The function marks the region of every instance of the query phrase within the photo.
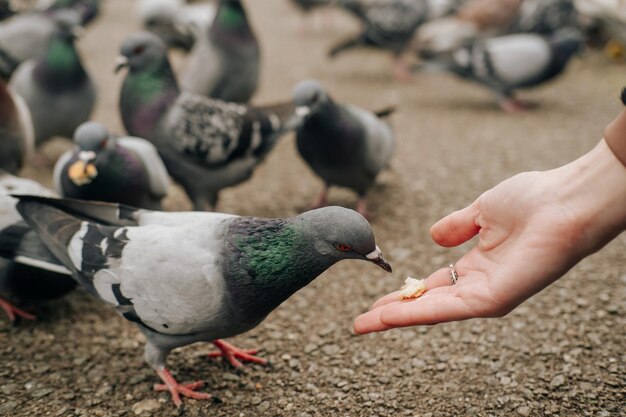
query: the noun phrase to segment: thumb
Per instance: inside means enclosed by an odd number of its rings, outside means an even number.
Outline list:
[[[431,227],[430,232],[432,239],[438,244],[445,247],[450,247],[460,245],[473,237],[479,232],[480,228],[476,223],[479,212],[478,203],[477,199],[473,204],[461,210],[454,212],[440,220]]]

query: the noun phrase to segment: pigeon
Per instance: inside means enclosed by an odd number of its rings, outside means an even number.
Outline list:
[[[535,33],[545,35],[550,35],[564,28],[577,28],[579,25],[579,15],[574,4],[574,0],[524,0],[521,6],[519,18],[507,31],[511,33]]]
[[[195,210],[204,210],[207,201],[215,209],[220,190],[247,180],[255,168],[273,148],[278,138],[284,133],[297,127],[299,120],[293,113],[293,103],[264,107],[252,107],[218,100],[187,92],[180,92],[167,57],[166,45],[154,34],[144,32],[132,36],[123,43],[117,69],[125,67],[129,69],[123,84],[120,99],[120,109],[125,128],[132,135],[148,139],[155,145],[171,176],[183,186],[192,203]]]
[[[584,45],[584,36],[578,31],[567,28],[547,37],[536,34],[515,34],[477,41],[456,50],[450,55],[446,54],[423,56],[428,62],[428,66],[443,69],[463,78],[485,86],[495,93],[500,107],[505,111],[514,113],[527,110],[533,104],[515,98],[515,90],[540,85],[560,75],[565,69],[570,60]]]
[[[4,81],[0,79],[0,169],[15,175],[23,166],[26,160],[34,152],[34,133],[29,109],[23,99],[9,89]]]
[[[230,102],[245,103],[249,101],[257,89],[260,69],[260,49],[255,35],[248,21],[243,5],[240,0],[219,0],[218,6],[213,23],[205,34],[200,37],[191,53],[187,67],[182,75],[181,84],[185,90],[210,97]]]
[[[328,207],[309,211],[292,218],[272,219],[213,213],[181,212],[156,212],[108,203],[99,203],[21,196],[17,208],[25,220],[39,235],[48,248],[74,275],[89,292],[117,309],[120,314],[137,325],[146,337],[145,360],[165,383],[154,387],[158,391],[169,391],[177,408],[182,406],[181,395],[197,399],[211,399],[209,394],[194,391],[203,385],[201,380],[187,385],[178,383],[166,367],[166,358],[172,349],[198,342],[212,342],[232,365],[241,367],[241,360],[262,363],[267,362],[250,351],[237,348],[221,339],[237,335],[256,327],[271,311],[338,261],[348,259],[370,261],[390,273],[392,268],[383,257],[368,221],[354,211],[338,207]]]
[[[81,62],[80,56],[74,44],[76,36],[74,29],[77,27],[76,14],[70,10],[57,12],[58,15],[64,15],[67,19],[60,23],[43,56],[26,62],[20,66],[11,79],[10,85],[27,103],[31,112],[35,134],[35,143],[38,147],[46,140],[55,136],[71,137],[78,126],[89,119],[96,101],[96,92],[95,87]]]
[[[439,53],[449,52],[475,39],[497,36],[507,33],[510,27],[519,19],[521,7],[523,0],[470,0],[459,8],[452,16],[431,20],[420,27],[412,48],[422,52]]]
[[[330,97],[321,84],[313,80],[306,80],[295,86],[293,93],[293,99],[296,106],[296,112],[305,117],[304,123],[297,129],[297,147],[301,155],[311,168],[325,183],[324,189],[311,207],[327,205],[327,194],[330,186],[335,185],[350,188],[358,194],[357,211],[365,217],[368,215],[365,197],[368,190],[374,185],[377,175],[388,166],[394,151],[394,135],[389,125],[381,119],[392,113],[394,109],[388,109],[375,113],[350,105],[344,105],[337,103]]]
[[[16,177],[0,170],[0,307],[12,323],[19,317],[34,320],[35,316],[25,310],[47,301],[61,297],[76,287],[76,282],[71,276],[71,272],[60,263],[47,249],[36,234],[22,219],[15,207],[18,201],[9,194],[33,194],[45,196],[54,196],[53,192],[31,180]]]
[[[351,13],[361,21],[362,31],[356,36],[351,37],[338,43],[330,49],[329,56],[333,58],[346,51],[358,47],[372,47],[391,51],[394,57],[394,73],[397,80],[406,81],[410,76],[409,69],[402,56],[408,47],[417,29],[428,18],[428,8],[425,0],[389,0],[377,1],[355,0],[337,0],[337,4]]]
[[[68,151],[59,158],[54,168],[54,180],[57,191],[61,196],[79,199],[115,202],[155,210],[161,210],[161,199],[166,196],[169,184],[168,173],[154,146],[144,139],[135,137],[115,137],[101,124],[94,122],[86,122],[77,129],[74,135],[76,149]]]
[[[0,78],[8,81],[15,70],[20,64],[26,61],[43,55],[45,52],[50,41],[53,37],[57,29],[58,22],[57,19],[63,20],[62,13],[60,18],[56,12],[49,16],[38,13],[20,13],[4,21],[0,22]],[[75,16],[77,20],[79,16]]]
[[[53,12],[59,10],[74,10],[80,17],[80,25],[85,26],[93,22],[98,17],[100,10],[100,0],[44,0],[39,7],[47,13]]]
[[[156,34],[171,48],[179,48],[186,52],[190,51],[198,38],[205,35],[214,19],[216,8],[213,3],[202,3],[188,4],[181,0],[139,0],[138,5],[139,15],[145,29]]]

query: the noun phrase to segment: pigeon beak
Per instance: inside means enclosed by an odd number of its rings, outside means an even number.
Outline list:
[[[392,268],[390,264],[383,258],[382,253],[379,247],[377,246],[376,245],[376,249],[365,257],[371,262],[377,265],[386,271],[390,273],[392,272]]]
[[[118,73],[121,69],[129,66],[129,62],[128,58],[122,55],[121,55],[116,58],[115,65],[115,73]]]
[[[311,110],[310,107],[306,106],[298,106],[297,108],[296,106],[295,113],[297,117],[303,118],[310,114]]]

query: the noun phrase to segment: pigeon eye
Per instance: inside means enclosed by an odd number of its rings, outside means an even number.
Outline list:
[[[135,55],[139,55],[143,53],[145,49],[146,48],[142,45],[135,47],[135,50],[134,48],[133,52]]]
[[[342,252],[346,252],[351,250],[353,248],[349,245],[345,244],[338,244],[334,247],[340,251]]]
[[[100,149],[104,149],[107,146],[108,142],[108,138],[104,138],[106,139],[101,140],[100,145]]]

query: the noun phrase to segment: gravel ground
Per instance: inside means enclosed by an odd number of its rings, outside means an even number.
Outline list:
[[[263,82],[255,102],[266,103],[286,99],[296,81],[314,77],[324,82],[337,99],[374,109],[397,103],[399,111],[393,120],[399,143],[392,169],[382,176],[370,199],[377,241],[395,268],[392,276],[366,263],[342,262],[287,301],[256,329],[233,340],[242,347],[262,346],[271,366],[249,366],[245,372],[236,372],[220,360],[209,360],[204,355],[211,345],[196,344],[170,354],[169,365],[180,381],[205,379],[205,390],[222,398],[220,405],[185,399],[188,416],[550,416],[619,416],[626,401],[625,341],[626,257],[624,235],[573,269],[567,276],[502,319],[477,320],[356,337],[351,334],[351,320],[381,295],[400,287],[406,275],[422,276],[457,259],[467,247],[443,250],[431,242],[427,230],[436,219],[471,202],[478,194],[517,172],[557,167],[590,149],[601,137],[602,129],[620,110],[616,94],[626,82],[626,67],[610,63],[593,51],[574,63],[562,79],[525,95],[542,103],[539,109],[521,117],[501,114],[485,91],[444,75],[421,75],[408,85],[393,82],[389,57],[373,51],[354,52],[331,63],[324,56],[329,45],[355,28],[341,16],[330,25],[299,34],[300,16],[283,0],[246,1],[263,47]],[[158,377],[142,360],[142,337],[134,326],[81,291],[44,307],[38,322],[12,326],[0,320],[0,416],[119,416],[176,414],[167,394],[149,390]],[[286,137],[248,183],[222,193],[221,210],[245,215],[288,216],[300,212],[321,186],[296,154],[293,137]],[[111,72],[120,41],[138,28],[131,1],[107,0],[104,16],[91,28],[79,45],[101,89],[96,119],[120,130],[116,103],[121,79]],[[189,203],[177,188],[167,200],[168,209],[189,209]],[[349,192],[333,190],[331,202],[353,208],[356,198]],[[28,168],[24,174],[49,184],[50,171]],[[45,149],[48,155],[57,154],[70,145],[61,139]],[[176,56],[177,68],[184,64],[183,56]]]

